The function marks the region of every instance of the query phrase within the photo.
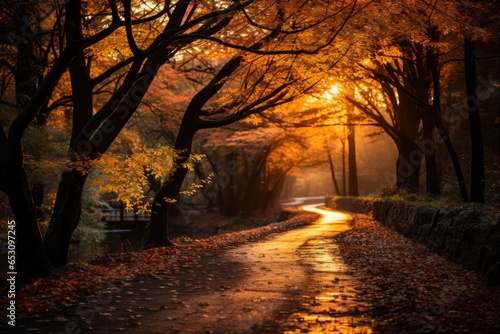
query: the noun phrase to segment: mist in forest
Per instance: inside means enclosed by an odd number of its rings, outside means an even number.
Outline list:
[[[365,195],[376,194],[383,186],[394,186],[395,176],[394,172],[397,156],[397,150],[395,144],[385,133],[381,133],[379,128],[368,126],[360,126],[356,131],[356,157],[358,172],[358,182],[360,195]],[[325,162],[315,167],[301,169],[297,174],[299,175],[290,177],[288,187],[286,185],[282,195],[282,199],[293,197],[326,196],[339,195],[335,193],[331,175],[328,167]],[[335,174],[341,191],[343,191],[343,180],[342,153],[341,151],[333,157],[335,160]],[[346,147],[345,158],[346,190],[348,187],[348,176],[347,149]],[[340,139],[337,144],[340,148],[341,144]]]

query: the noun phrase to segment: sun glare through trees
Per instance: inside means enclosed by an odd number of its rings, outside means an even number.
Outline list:
[[[0,11],[0,240],[7,292],[26,286],[27,291],[63,273],[77,283],[75,272],[96,273],[99,269],[84,269],[89,260],[104,261],[102,256],[121,256],[135,251],[141,259],[150,255],[157,260],[164,251],[182,267],[179,247],[187,247],[194,258],[203,253],[193,245],[202,239],[236,247],[241,240],[256,240],[275,230],[261,227],[282,219],[280,233],[316,219],[310,214],[295,212],[297,205],[318,203],[333,195],[341,204],[354,198],[437,208],[429,229],[448,230],[437,225],[442,217],[484,216],[479,223],[467,218],[467,226],[448,237],[455,238],[469,230],[482,231],[466,240],[456,239],[429,248],[462,262],[490,277],[499,271],[496,238],[500,199],[499,22],[497,1],[440,0],[302,0],[100,0],[2,0]],[[293,317],[275,318],[272,326],[254,308],[247,310],[260,332],[303,330],[286,326]],[[370,233],[369,224],[360,223],[360,230],[338,231],[340,241]],[[43,308],[24,297],[20,312],[38,312]],[[80,283],[69,299],[76,303],[83,289],[96,289]],[[431,233],[414,237],[420,241],[438,243]],[[129,268],[134,279],[147,270]],[[304,245],[315,242],[304,230]],[[279,314],[275,305],[268,305],[270,314]],[[338,204],[338,210],[360,210]],[[324,330],[334,328],[324,322],[319,325]],[[470,257],[464,247],[474,244]],[[294,208],[286,207],[285,202],[298,203]],[[370,210],[385,207],[369,204]],[[16,304],[14,296],[5,301]]]

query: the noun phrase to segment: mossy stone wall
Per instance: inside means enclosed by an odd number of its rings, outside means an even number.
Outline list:
[[[376,200],[369,198],[331,197],[326,199],[326,206],[337,210],[358,213],[372,213],[374,218],[386,226],[411,239],[426,245],[433,251],[452,261],[461,263],[468,267],[485,275],[490,283],[500,284],[500,214],[493,217],[486,216],[482,211],[466,209],[441,209],[410,204],[404,202]]]

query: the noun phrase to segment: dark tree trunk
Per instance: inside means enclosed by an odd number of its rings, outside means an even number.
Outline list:
[[[435,127],[434,123],[432,119],[429,114],[424,112],[422,115],[423,133],[422,148],[425,158],[426,186],[426,193],[431,196],[439,195],[440,191],[440,176],[438,162],[437,147],[434,138],[434,133]]]
[[[70,144],[70,159],[78,163],[81,156],[88,160],[83,173],[77,169],[64,172],[61,178],[54,211],[44,243],[53,265],[59,267],[66,265],[71,236],[78,223],[81,212],[81,204],[82,194],[88,171],[92,165],[92,159],[98,158],[100,154],[104,154],[138,107],[154,78],[160,66],[173,55],[175,48],[159,49],[144,62],[143,58],[137,57],[130,67],[128,72],[120,87],[114,93],[112,98],[93,116],[93,87],[90,78],[90,58],[87,59],[82,49],[75,52],[75,56],[69,66],[74,102],[73,109],[73,126]],[[68,3],[67,10],[67,16],[71,24],[66,24],[68,36],[72,40],[78,40],[82,39],[81,12],[81,1],[73,1]],[[176,6],[171,20],[165,29],[174,27],[173,25],[180,24],[179,18],[183,18],[187,4],[183,3]]]
[[[241,196],[243,195],[237,193],[238,186],[239,186],[237,178],[232,175],[228,173],[226,177],[230,178],[219,185],[219,183],[217,184],[219,188],[218,201],[219,208],[219,212],[227,216],[236,216],[241,210],[240,203],[241,205]],[[238,161],[239,156],[237,151],[232,151],[225,155],[225,159],[226,165],[232,161]],[[249,161],[244,160],[245,164]]]
[[[421,111],[410,98],[400,91],[398,91],[400,101],[398,110],[399,126],[401,133],[400,140],[397,144],[399,152],[397,164],[397,169],[398,187],[406,190],[412,193],[418,194],[420,187],[420,170],[422,162],[422,152],[416,143],[419,141],[419,128],[422,116]],[[408,72],[409,65],[405,61],[404,66],[405,70]],[[407,89],[412,89],[411,85],[406,82]]]
[[[269,145],[266,149],[250,159],[245,160],[248,176],[244,178],[240,178],[239,182],[240,182],[241,194],[238,198],[239,201],[238,206],[240,209],[238,213],[243,214],[249,214],[260,207],[259,201],[263,201],[262,195],[265,190],[264,177],[266,170],[266,165],[267,159],[271,151],[271,147]]]
[[[36,207],[37,217],[38,221],[43,221],[44,219],[44,213],[43,209],[44,199],[44,187],[43,183],[39,182],[35,182],[32,187],[32,194],[34,203]]]
[[[16,103],[19,108],[24,108],[35,94],[37,90],[37,85],[39,70],[36,66],[34,61],[35,57],[33,47],[34,38],[25,38],[23,37],[16,46],[17,51],[16,55],[15,78]],[[20,4],[15,12],[18,16],[16,21],[15,34],[18,36],[24,36],[26,35],[33,36],[37,35],[32,30],[30,25],[25,22],[26,17],[29,17],[27,5]],[[40,115],[37,115],[37,120]]]
[[[418,193],[419,189],[420,172],[423,154],[417,145],[406,139],[396,143],[398,148],[398,158],[396,163],[397,179],[396,187],[399,189],[403,189],[411,193]]]
[[[460,195],[463,202],[468,202],[468,195],[467,188],[464,177],[459,158],[452,142],[448,135],[440,118],[436,117],[434,120],[438,132],[446,147],[455,170],[457,180],[460,192]]]
[[[471,179],[470,202],[484,202],[485,180],[484,153],[482,128],[480,120],[479,101],[477,94],[476,58],[475,43],[470,37],[466,37],[464,42],[465,64],[465,72],[467,103],[467,110],[469,118],[469,124],[471,140]]]
[[[415,73],[419,74],[415,76],[414,85],[417,96],[425,105],[432,104],[432,111],[438,115],[441,109],[440,88],[440,77],[436,70],[438,67],[438,56],[432,47],[428,47],[427,52],[427,56],[424,55],[424,49],[422,45],[418,44],[417,49],[419,50],[416,54],[416,60]],[[441,185],[440,174],[438,162],[437,146],[434,137],[435,125],[433,119],[428,110],[419,107],[422,119],[422,139],[420,142],[420,146],[423,152],[425,159],[425,194],[432,196],[440,195]],[[436,43],[439,39],[439,32],[434,29],[429,29],[429,35]],[[433,95],[432,102],[430,98],[431,86]]]
[[[267,158],[268,157],[264,158],[261,166],[260,173],[256,174],[257,178],[252,181],[248,179],[250,186],[250,192],[246,192],[246,197],[241,203],[242,209],[240,213],[244,215],[249,215],[253,212],[260,209],[263,205],[263,203],[267,200],[266,197],[269,177],[268,173]]]
[[[441,117],[441,97],[440,74],[438,66],[438,55],[433,48],[429,48],[427,52],[428,62],[432,77],[433,91],[434,95],[431,110],[427,110],[426,113],[431,115],[437,131],[444,143],[450,156],[456,175],[462,201],[467,203],[468,199],[468,193],[459,158],[453,144],[444,127]],[[429,29],[429,35],[433,41],[439,41],[440,33],[435,26]]]
[[[342,193],[344,197],[347,193],[347,189],[346,172],[345,151],[345,140],[341,140],[342,146]]]
[[[9,131],[9,141],[3,129],[0,130],[0,154],[1,158],[0,165],[0,190],[5,191],[8,197],[10,206],[15,218],[15,225],[16,251],[17,259],[15,268],[8,268],[8,272],[17,272],[20,279],[49,275],[52,270],[43,247],[42,238],[38,223],[39,219],[43,217],[39,208],[43,201],[43,191],[39,192],[31,187],[23,163],[23,155],[21,143],[22,134],[31,121],[31,119],[22,126],[12,125],[10,130],[16,126],[18,131],[12,139]],[[31,102],[37,91],[37,82],[41,71],[36,65],[33,47],[34,39],[30,38],[20,37],[16,44],[16,61],[14,74],[16,103],[20,110],[24,110]],[[29,14],[28,4],[13,4],[16,22],[14,36],[36,35],[25,21]],[[39,182],[38,186],[43,187]],[[36,116],[40,115],[39,111]]]
[[[79,222],[81,211],[83,189],[90,166],[83,172],[77,169],[67,170],[62,173],[58,188],[54,209],[44,241],[44,245],[51,264],[57,268],[67,266],[69,246],[72,235]],[[76,139],[93,115],[93,86],[90,81],[90,68],[83,50],[78,50],[73,60],[69,65],[69,71],[71,84],[73,103],[72,128],[69,157],[75,162],[79,159],[72,153],[77,151],[78,143]],[[72,5],[68,6],[68,17],[75,23],[81,22],[81,3],[78,1]],[[68,37],[76,40],[83,39],[81,24],[68,24],[67,29]]]
[[[21,168],[11,168],[6,179],[6,185],[5,189],[8,196],[10,205],[15,217],[16,225],[16,234],[17,254],[16,269],[20,278],[28,278],[48,275],[52,270],[43,247],[42,239],[38,224],[36,212],[36,207],[33,201],[29,184],[25,171]]]
[[[359,196],[358,186],[357,167],[356,157],[355,138],[355,126],[348,126],[348,153],[349,175],[349,196]]]
[[[335,175],[335,171],[333,159],[331,154],[329,151],[327,152],[329,164],[332,180],[337,197],[338,196],[342,196],[342,194],[340,191],[338,183]]]
[[[156,195],[159,191],[161,187],[161,180],[158,180],[155,175],[148,171],[144,170],[144,172],[147,178],[149,187],[147,194],[151,192]]]
[[[150,227],[149,228],[149,232],[145,244],[145,248],[159,247],[163,247],[172,245],[169,239],[168,230],[168,214],[171,203],[165,201],[160,198],[155,197],[152,207]],[[167,193],[166,189],[164,192],[160,191],[157,196],[163,193]]]
[[[279,199],[285,184],[286,178],[289,172],[294,166],[288,166],[285,170],[281,170],[275,173],[275,179],[277,175],[277,178],[273,186],[269,190],[269,179],[265,180],[264,184],[264,188],[266,196],[261,196],[265,199],[262,205],[261,212],[265,212],[268,208],[277,203]]]
[[[62,267],[67,265],[68,253],[71,237],[78,224],[81,212],[81,208],[83,188],[88,174],[77,170],[69,170],[62,173],[58,189],[56,201],[50,223],[44,239],[44,244],[47,254],[52,265],[57,268]]]
[[[179,154],[179,158],[175,162],[175,172],[162,186],[160,190],[153,200],[151,212],[151,219],[148,237],[145,243],[145,248],[168,246],[173,244],[169,241],[168,231],[168,214],[171,203],[168,201],[176,198],[180,190],[188,170],[182,167],[183,163],[187,162],[191,154],[192,144],[197,128],[193,124],[187,113],[181,125],[175,144],[175,151]]]

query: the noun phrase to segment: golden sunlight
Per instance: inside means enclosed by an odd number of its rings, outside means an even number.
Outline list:
[[[338,86],[336,85],[332,85],[329,90],[325,91],[322,96],[324,99],[331,100],[337,95],[340,93],[340,90]]]
[[[352,220],[352,216],[348,214],[342,212],[327,210],[318,207],[322,205],[314,204],[313,205],[309,205],[301,206],[300,209],[311,212],[317,213],[323,216],[321,219],[320,223],[330,223],[336,221],[341,221]]]

